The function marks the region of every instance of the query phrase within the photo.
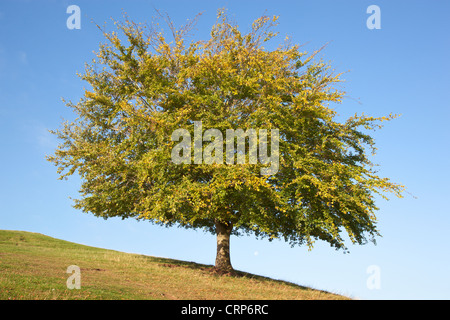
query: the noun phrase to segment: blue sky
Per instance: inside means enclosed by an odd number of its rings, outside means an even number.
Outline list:
[[[244,31],[252,21],[265,13],[280,16],[278,30],[281,36],[290,35],[294,43],[305,44],[305,50],[312,51],[329,42],[321,56],[342,72],[348,97],[336,110],[344,118],[356,112],[379,116],[395,113],[403,115],[374,134],[379,152],[372,160],[380,165],[380,174],[407,186],[407,192],[404,199],[379,200],[379,229],[384,237],[378,239],[377,245],[349,246],[349,255],[334,250],[325,243],[317,243],[312,252],[302,247],[293,248],[281,241],[270,242],[249,237],[231,238],[231,257],[233,266],[237,269],[364,299],[450,299],[450,251],[447,244],[450,224],[448,202],[450,190],[449,150],[450,82],[450,25],[448,21],[450,1],[383,1],[379,0],[317,1],[100,1],[23,1],[1,0],[0,5],[0,144],[0,229],[30,231],[93,246],[210,264],[214,263],[216,246],[214,236],[199,231],[156,227],[149,223],[116,219],[104,220],[75,210],[69,197],[76,197],[80,181],[73,177],[67,181],[58,181],[55,166],[45,160],[44,156],[52,153],[59,142],[46,130],[58,128],[62,118],[71,119],[73,115],[60,98],[76,101],[82,96],[84,84],[75,74],[82,71],[104,38],[91,21],[111,26],[110,17],[120,19],[123,8],[134,21],[147,21],[153,14],[153,7],[167,12],[178,26],[199,12],[205,12],[197,25],[196,38],[207,38],[218,8],[225,7]],[[66,25],[68,5],[77,4],[81,10],[81,29],[69,30]],[[369,30],[365,23],[370,16],[365,9],[373,3],[381,8],[381,29]],[[371,289],[366,285],[372,274],[366,272],[370,266],[377,266],[381,287]]]

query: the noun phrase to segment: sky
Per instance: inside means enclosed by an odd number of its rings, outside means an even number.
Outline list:
[[[63,119],[73,119],[74,115],[61,99],[78,101],[87,85],[75,74],[83,72],[85,63],[90,62],[104,37],[94,24],[105,24],[112,28],[111,18],[121,20],[123,10],[136,22],[150,21],[155,9],[167,12],[178,26],[202,12],[194,37],[206,39],[214,22],[217,9],[225,7],[244,32],[250,27],[253,20],[264,14],[278,15],[280,39],[289,34],[293,43],[303,44],[309,53],[327,44],[319,55],[343,75],[346,100],[334,108],[342,119],[356,113],[383,116],[393,113],[402,115],[373,134],[378,150],[372,161],[380,165],[378,173],[406,186],[407,190],[403,199],[378,200],[378,227],[382,235],[375,244],[359,246],[348,243],[349,253],[335,250],[326,243],[318,242],[311,251],[304,247],[291,247],[283,241],[257,240],[251,236],[231,237],[231,261],[235,269],[296,283],[361,299],[450,299],[450,251],[447,238],[450,232],[449,187],[449,162],[450,150],[448,124],[450,113],[450,46],[449,1],[384,1],[380,0],[260,1],[251,0],[239,1],[103,1],[34,1],[0,0],[0,229],[29,231],[87,245],[122,251],[210,264],[214,264],[216,249],[215,236],[201,231],[159,227],[143,221],[112,219],[105,220],[74,209],[71,198],[77,198],[80,181],[77,175],[60,182],[55,167],[44,158],[53,153],[59,142],[48,130],[59,128]],[[80,7],[80,28],[69,29],[67,21],[72,14],[66,10],[71,4]],[[374,13],[366,9],[371,5],[378,5],[380,29],[369,29],[367,23]]]

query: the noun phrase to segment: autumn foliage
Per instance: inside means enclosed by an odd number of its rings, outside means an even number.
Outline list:
[[[369,158],[375,147],[370,131],[381,126],[382,121],[393,119],[393,115],[378,118],[357,114],[343,122],[338,122],[332,104],[341,103],[345,93],[334,86],[342,80],[326,62],[315,60],[317,51],[309,54],[286,38],[273,50],[265,48],[279,38],[276,32],[277,17],[264,16],[254,21],[248,33],[243,34],[223,9],[219,11],[208,40],[187,41],[197,18],[177,30],[168,16],[160,15],[167,23],[170,33],[163,33],[157,24],[138,24],[127,19],[116,23],[117,30],[109,32],[101,29],[107,42],[101,44],[96,57],[80,77],[90,85],[78,103],[67,103],[77,114],[77,120],[65,122],[56,133],[62,142],[53,156],[47,158],[58,167],[61,179],[78,172],[82,180],[81,197],[75,201],[75,207],[103,218],[114,217],[144,219],[160,225],[203,229],[218,235],[217,269],[230,270],[229,236],[247,233],[271,239],[280,238],[293,245],[307,245],[312,247],[315,240],[322,240],[337,248],[346,248],[342,235],[344,231],[353,243],[362,244],[380,235],[376,225],[376,194],[386,198],[386,191],[401,197],[403,187],[377,175]],[[225,163],[178,164],[171,161],[171,151],[177,143],[171,140],[173,131],[182,128],[194,133],[193,121],[202,121],[203,130],[214,128],[224,133],[228,129],[279,129],[279,167],[277,173],[269,176],[261,174],[262,163],[229,164]]]

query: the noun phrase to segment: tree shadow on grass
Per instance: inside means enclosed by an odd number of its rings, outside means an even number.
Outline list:
[[[304,290],[311,290],[311,288],[286,281],[253,274],[237,270],[234,270],[230,272],[224,272],[215,268],[213,265],[208,265],[185,261],[167,258],[143,256],[148,259],[159,264],[160,266],[168,268],[186,268],[194,270],[198,270],[206,274],[209,274],[215,276],[225,276],[237,278],[243,278],[252,279],[260,281],[275,282],[286,285],[292,287]],[[313,289],[317,291],[321,291],[324,293],[330,293],[325,291]]]

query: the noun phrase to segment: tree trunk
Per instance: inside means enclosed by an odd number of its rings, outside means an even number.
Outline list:
[[[225,223],[220,221],[216,221],[215,224],[216,228],[217,242],[217,252],[215,264],[215,269],[222,273],[227,273],[233,271],[230,258],[230,237],[232,229],[232,223]]]

